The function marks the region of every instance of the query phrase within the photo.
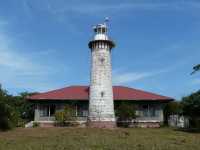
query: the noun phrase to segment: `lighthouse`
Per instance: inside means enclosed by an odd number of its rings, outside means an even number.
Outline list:
[[[104,22],[93,27],[94,33],[93,39],[90,41],[88,45],[91,50],[91,64],[90,81],[89,102],[89,107],[88,126],[92,127],[103,128],[112,128],[116,126],[113,97],[112,80],[112,76],[111,55],[111,50],[115,45],[113,41],[109,38],[107,32],[108,32],[108,28],[106,22]]]

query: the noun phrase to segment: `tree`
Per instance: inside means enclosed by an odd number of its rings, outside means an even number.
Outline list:
[[[0,87],[0,130],[7,130],[13,128],[11,127],[17,126],[19,119],[19,113],[16,111],[11,102],[12,102],[12,96],[8,95],[7,92]]]
[[[190,123],[192,126],[200,128],[200,90],[196,92],[191,94],[192,95],[187,96],[183,98],[181,104],[182,102],[183,108],[183,114],[189,117],[190,117]]]
[[[183,112],[184,114],[189,116],[192,117],[197,118],[195,117],[200,117],[200,90],[196,92],[191,94],[191,95],[184,97],[183,96],[182,102],[183,108]]]
[[[200,71],[200,64],[197,65],[193,67],[193,72],[190,74],[193,74],[198,71]]]
[[[126,102],[122,102],[117,106],[115,107],[117,107],[116,110],[116,115],[118,119],[117,122],[118,120],[118,125],[121,125],[125,127],[128,127],[131,121],[136,118],[135,108],[133,104]]]
[[[9,95],[7,91],[3,89],[2,88],[0,84],[0,128],[1,130],[5,130],[9,129],[13,127],[23,126],[25,122],[32,120],[33,120],[34,112],[33,104],[27,101],[26,98],[26,97],[31,95],[35,93],[29,93],[25,92],[20,94],[19,96],[15,96]]]
[[[164,111],[164,123],[167,124],[168,124],[168,119],[170,115],[181,115],[183,112],[183,107],[181,103],[182,102],[176,101],[172,101],[174,102],[170,102],[165,106]]]
[[[7,105],[2,101],[0,101],[0,130],[7,130],[11,128],[12,128],[12,124],[10,120],[11,113],[10,110],[9,106]]]
[[[19,110],[20,117],[26,121],[30,121],[33,120],[34,116],[34,104],[26,100],[28,99],[25,99],[29,96],[30,96],[36,93],[32,93],[25,92],[21,93],[19,94],[21,95],[13,97],[14,101],[15,109],[16,107],[18,112]]]

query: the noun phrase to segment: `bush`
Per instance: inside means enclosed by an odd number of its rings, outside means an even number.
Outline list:
[[[33,105],[27,102],[26,99],[26,95],[28,95],[28,93],[24,94],[22,94],[19,96],[13,96],[8,94],[7,91],[3,90],[0,84],[0,130],[7,130],[12,128],[13,127],[19,127],[24,126],[26,120],[30,119],[33,115]],[[25,118],[24,116],[23,118],[23,114],[26,114]]]
[[[183,113],[183,107],[182,103],[177,101],[175,101],[167,103],[164,109],[164,124],[167,125],[168,125],[168,119],[170,115],[182,115]]]
[[[18,110],[20,113],[20,117],[27,122],[32,121],[34,118],[34,104],[29,101],[27,101],[27,97],[35,94],[36,93],[32,93],[22,92],[24,93],[20,93],[20,95],[15,97],[15,98],[17,102],[16,103]]]
[[[183,113],[186,115],[191,117],[192,118],[200,118],[200,90],[196,92],[191,94],[192,95],[187,96],[183,98],[181,104],[182,102],[183,108]]]
[[[192,95],[187,96],[182,99],[181,103],[183,106],[183,113],[184,115],[189,117],[190,119],[190,127],[195,128],[199,128],[200,130],[200,90],[196,92],[191,94]]]
[[[13,127],[12,116],[11,108],[6,104],[2,102],[0,102],[0,130],[3,130],[4,131],[12,128]]]
[[[74,121],[73,113],[73,109],[69,106],[71,105],[66,105],[63,111],[59,111],[55,113],[55,118],[57,127],[58,126],[69,126],[71,125],[70,121]]]
[[[118,119],[117,121],[119,126],[127,127],[129,126],[131,121],[136,118],[135,110],[135,106],[134,105],[127,102],[122,102],[116,109],[116,115]]]
[[[39,127],[39,123],[37,122],[33,122],[33,128],[38,127]]]
[[[61,126],[65,126],[65,116],[64,111],[58,111],[60,112],[56,112],[55,115],[56,125]]]

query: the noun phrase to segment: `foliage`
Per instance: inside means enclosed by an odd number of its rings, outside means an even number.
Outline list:
[[[34,116],[34,104],[26,100],[27,97],[32,95],[36,93],[32,93],[24,92],[22,93],[19,94],[21,95],[13,97],[14,100],[15,98],[15,106],[18,110],[21,118],[23,119],[27,122],[33,120]]]
[[[200,117],[200,90],[190,95],[183,98],[182,100],[183,110],[184,114],[189,116],[192,117]]]
[[[65,117],[64,111],[59,111],[55,113],[55,115],[56,125],[63,126],[65,125],[65,120],[66,122]]]
[[[196,92],[191,94],[191,95],[185,97],[184,96],[180,102],[174,101],[176,102],[171,102],[167,104],[164,110],[165,122],[166,123],[168,119],[169,115],[183,115],[189,117],[190,121],[190,127],[195,127],[200,128],[200,90]]]
[[[181,115],[183,112],[183,107],[182,103],[177,101],[172,101],[174,102],[170,102],[167,104],[166,105],[164,109],[164,121],[166,125],[168,121],[168,117],[171,115]]]
[[[2,89],[0,85],[0,130],[7,130],[12,128],[13,127],[23,126],[25,123],[25,122],[33,119],[33,111],[34,113],[33,105],[26,100],[26,96],[31,94],[27,93],[22,93],[18,96],[13,96],[8,94],[7,91]]]
[[[181,115],[183,112],[182,108],[183,109],[182,103],[181,105],[181,102],[177,101],[173,101],[173,102],[168,103],[166,107],[166,110],[169,112],[167,113],[171,115],[176,114],[174,115],[178,114]]]
[[[65,105],[64,109],[63,111],[59,111],[55,113],[55,118],[57,123],[55,124],[61,126],[65,126],[69,125],[69,122],[67,121],[73,121],[74,119],[73,115],[74,113],[73,109],[71,109],[73,108],[69,106],[71,105]]]
[[[136,119],[135,109],[134,105],[130,103],[126,102],[121,102],[120,105],[119,103],[117,107],[116,105],[116,115],[118,119],[117,122],[118,122],[118,126],[128,127],[130,123],[130,121],[134,119],[135,117]]]
[[[39,123],[37,122],[33,122],[33,128],[38,127],[39,127]]]
[[[0,130],[7,130],[11,128],[12,128],[12,122],[10,121],[11,115],[10,107],[8,105],[1,101],[0,104]]]
[[[193,72],[190,74],[193,74],[198,71],[200,71],[200,64],[197,65],[193,67]]]
[[[12,121],[11,121],[12,119],[10,118],[14,118],[12,116],[12,110],[9,104],[7,104],[8,102],[8,96],[7,92],[0,87],[0,130],[7,130],[11,128],[12,128]]]
[[[190,117],[190,122],[192,126],[196,126],[196,127],[200,128],[200,90],[196,92],[191,94],[192,95],[187,96],[183,98],[181,104],[182,102],[183,108],[183,114]]]
[[[15,107],[13,106],[12,101],[12,96],[8,95],[7,92],[8,91],[3,90],[0,86],[0,130],[6,130],[10,129],[15,126],[18,126],[18,123],[20,119],[19,114]]]

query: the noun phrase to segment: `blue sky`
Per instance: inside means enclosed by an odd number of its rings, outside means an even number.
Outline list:
[[[15,94],[25,91],[31,92],[36,91],[42,92],[71,85],[82,85],[89,84],[90,66],[90,51],[87,45],[92,36],[92,26],[98,23],[102,23],[107,15],[110,19],[109,26],[109,34],[115,42],[117,46],[112,52],[113,82],[116,85],[123,85],[141,89],[173,97],[179,99],[199,89],[200,85],[200,73],[191,76],[192,68],[194,65],[200,63],[200,1],[168,0],[128,0],[120,1],[116,0],[104,1],[90,1],[86,0],[82,1],[50,0],[1,0],[0,11],[0,82],[5,89],[10,93]]]

